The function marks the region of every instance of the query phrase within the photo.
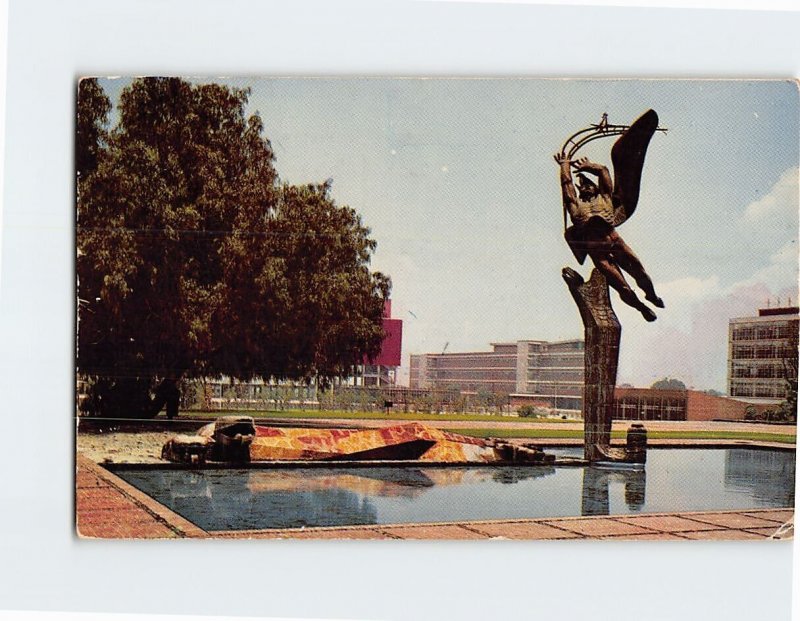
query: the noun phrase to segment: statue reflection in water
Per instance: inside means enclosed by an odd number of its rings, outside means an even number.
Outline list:
[[[634,512],[639,511],[643,508],[645,502],[646,474],[645,469],[610,469],[591,467],[585,467],[583,475],[582,502],[581,516],[609,515],[609,482],[613,480],[624,484],[625,501],[629,510]]]

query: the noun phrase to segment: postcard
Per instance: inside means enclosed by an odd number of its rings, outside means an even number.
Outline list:
[[[786,80],[597,80],[514,78],[152,77],[83,77],[76,86],[76,529],[85,538],[321,539],[778,540],[793,537],[798,369],[798,182],[800,114],[797,83]]]

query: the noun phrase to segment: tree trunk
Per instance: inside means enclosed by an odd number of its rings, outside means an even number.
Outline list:
[[[177,386],[177,380],[173,379],[163,379],[155,390],[155,397],[152,402],[151,409],[151,417],[157,416],[161,409],[166,407],[167,418],[172,419],[178,415],[180,400],[180,391]]]

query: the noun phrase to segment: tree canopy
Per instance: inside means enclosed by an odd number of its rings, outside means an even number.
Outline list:
[[[686,386],[685,383],[678,379],[665,377],[653,383],[651,386],[652,389],[667,390],[686,390]]]
[[[274,166],[274,155],[259,115],[244,115],[249,91],[216,84],[193,84],[177,78],[141,78],[123,90],[117,108],[119,123],[109,132],[106,126],[111,105],[96,80],[81,80],[78,91],[76,157],[78,173],[77,236],[78,315],[78,372],[99,378],[105,387],[127,386],[126,399],[157,381],[222,374],[237,378],[327,378],[348,373],[351,367],[379,351],[383,336],[381,311],[390,289],[389,278],[368,268],[376,243],[354,209],[334,203],[328,183],[298,186],[281,183]],[[153,407],[143,396],[140,410]]]

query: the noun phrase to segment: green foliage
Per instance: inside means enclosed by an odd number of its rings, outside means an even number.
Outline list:
[[[181,388],[181,396],[182,394],[181,405],[182,409],[197,409],[204,410],[211,409],[212,403],[211,399],[212,395],[211,391],[211,387],[204,382],[198,381],[191,382],[189,381],[183,381]]]
[[[107,97],[95,78],[88,78],[80,81],[78,87],[78,99],[80,103],[77,108],[76,129],[76,150],[75,154],[76,170],[80,179],[84,178],[96,169],[101,150],[104,148],[107,135],[107,129],[108,115],[111,109],[111,104]]]
[[[796,391],[795,394],[790,396],[790,397],[779,405],[777,413],[780,420],[789,422],[790,421],[797,421],[797,402]]]
[[[244,380],[254,377],[296,378],[329,377],[345,374],[366,355],[377,354],[383,337],[382,310],[391,286],[388,277],[368,269],[375,242],[354,209],[334,204],[329,183],[297,187],[280,183],[273,164],[274,156],[259,116],[244,116],[248,91],[214,84],[196,85],[174,78],[138,78],[122,92],[118,108],[120,124],[108,134],[101,131],[110,107],[96,81],[82,80],[78,99],[78,292],[79,300],[78,368],[80,373],[108,378],[107,382],[154,385],[155,379],[226,375]]]
[[[463,413],[467,412],[470,405],[469,399],[466,395],[459,393],[457,397],[453,400],[451,408],[453,412]]]
[[[441,406],[440,401],[431,395],[421,395],[414,400],[413,405],[414,412],[420,412],[428,414],[437,413],[440,411]]]
[[[518,410],[518,415],[525,418],[532,417],[538,417],[538,413],[536,408],[532,405],[522,405]]]
[[[667,390],[686,390],[686,386],[685,383],[678,379],[665,377],[653,383],[651,386],[652,389]]]

